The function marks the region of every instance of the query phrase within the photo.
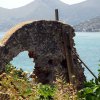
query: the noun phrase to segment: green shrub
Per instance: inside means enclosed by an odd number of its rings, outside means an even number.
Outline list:
[[[44,85],[40,84],[38,88],[39,98],[39,100],[53,100],[53,97],[55,93],[56,89],[56,87],[52,85]]]
[[[93,79],[88,82],[86,82],[88,81],[84,82],[84,87],[86,88],[84,88],[78,92],[78,96],[79,100],[100,100],[100,70],[98,70],[99,74],[98,72],[98,78],[95,82]]]

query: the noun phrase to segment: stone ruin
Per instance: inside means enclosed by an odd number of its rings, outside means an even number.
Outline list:
[[[85,79],[84,73],[84,69],[82,68],[81,64],[75,55],[75,54],[72,53],[72,49],[75,53],[77,53],[75,48],[74,45],[75,45],[74,42],[73,37],[75,36],[74,29],[69,25],[65,24],[61,22],[56,21],[52,21],[40,20],[41,21],[25,22],[20,24],[13,28],[9,31],[7,33],[4,37],[0,42],[0,73],[3,73],[5,70],[5,65],[8,63],[21,52],[26,51],[30,52],[29,53],[29,57],[32,58],[34,58],[35,66],[35,68],[33,72],[37,78],[37,81],[42,83],[45,84],[52,84],[56,79],[57,75],[67,82],[69,82],[70,81],[69,76],[68,64],[72,63],[71,64],[71,68],[70,68],[72,75],[75,75],[75,79],[77,83],[78,88],[82,87],[83,82]],[[66,37],[69,37],[70,41],[70,43],[68,43],[68,38]],[[65,40],[66,44],[64,46],[64,42]],[[69,57],[70,60],[66,59]],[[67,62],[70,61],[71,59],[71,62]],[[66,54],[67,51],[67,56]]]

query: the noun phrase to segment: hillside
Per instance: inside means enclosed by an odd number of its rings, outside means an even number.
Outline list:
[[[5,31],[7,30],[16,24],[24,21],[31,20],[38,20],[42,19],[51,20],[55,20],[54,11],[54,9],[58,8],[59,9],[60,19],[61,20],[69,24],[74,25],[86,20],[93,18],[97,16],[100,16],[100,10],[99,12],[100,6],[100,0],[87,0],[83,2],[76,4],[72,5],[68,5],[64,3],[59,0],[36,0],[31,3],[25,6],[18,8],[14,9],[10,9],[0,8],[0,29],[1,31]]]
[[[76,31],[81,32],[100,32],[100,17],[96,17],[96,18],[91,19],[81,23],[75,26],[74,27]]]

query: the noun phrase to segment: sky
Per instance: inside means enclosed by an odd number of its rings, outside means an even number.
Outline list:
[[[11,9],[20,7],[26,5],[31,2],[35,0],[0,0],[0,7]],[[85,0],[60,0],[63,2],[69,4],[73,4],[78,3],[83,1],[87,1]]]

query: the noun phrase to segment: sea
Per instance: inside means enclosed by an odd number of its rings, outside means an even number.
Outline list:
[[[75,45],[76,48],[79,55],[82,60],[89,68],[97,77],[98,75],[98,69],[100,69],[100,65],[99,67],[100,61],[100,32],[76,32],[76,36],[74,37]],[[28,56],[28,52],[26,51],[24,51],[17,55],[17,57],[13,58],[13,60],[11,62],[15,67],[19,69],[20,68],[24,69],[23,70],[31,73],[34,69],[34,66],[35,64],[32,58],[31,60]],[[84,73],[87,79],[88,80],[92,80],[90,79],[94,78],[88,70],[84,67],[85,72]],[[5,34],[5,32],[0,32],[0,40]]]

